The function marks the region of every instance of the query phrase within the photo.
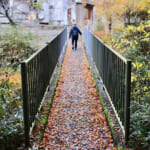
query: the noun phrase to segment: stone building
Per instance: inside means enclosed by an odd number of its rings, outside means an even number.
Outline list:
[[[38,18],[41,24],[42,23],[48,23],[58,25],[56,24],[63,25],[70,25],[74,19],[75,20],[76,20],[76,16],[75,12],[76,8],[76,4],[74,0],[45,0],[46,1],[42,3],[42,8],[38,13]]]
[[[94,4],[87,2],[83,2],[79,1],[77,2],[76,3],[76,20],[77,24],[82,25],[86,25],[95,23],[94,22]]]
[[[76,22],[77,24],[81,25],[85,25],[93,23],[94,15],[94,6],[92,3],[86,2],[81,2],[81,0],[44,0],[41,5],[41,9],[39,10],[34,9],[34,7],[29,6],[29,4],[25,1],[27,0],[9,0],[9,2],[8,6],[10,15],[16,23],[17,22],[23,22],[27,20],[33,20],[37,22],[45,24],[62,25],[71,25]],[[5,18],[4,13],[2,9],[0,9],[0,22],[4,23],[4,19],[6,24],[9,21]],[[34,2],[39,1],[37,0],[31,0]]]

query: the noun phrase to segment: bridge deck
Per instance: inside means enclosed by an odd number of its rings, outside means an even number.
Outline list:
[[[92,76],[88,62],[84,51],[80,42],[77,51],[71,49],[71,45],[69,43],[68,45],[63,64],[62,69],[56,90],[51,111],[49,115],[47,124],[42,142],[40,143],[40,147],[47,150],[50,149],[86,149],[115,150],[114,144],[109,127],[106,120],[98,95]]]

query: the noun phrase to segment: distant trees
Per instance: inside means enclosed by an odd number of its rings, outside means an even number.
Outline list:
[[[150,1],[148,0],[100,0],[102,1],[93,0],[94,3],[96,7],[97,13],[97,17],[105,17],[105,18],[111,25],[112,19],[113,18],[117,19],[115,20],[120,20],[120,21],[130,25],[131,23],[132,17],[135,20],[139,19],[142,20],[146,20],[148,18],[148,14],[150,10]]]
[[[114,2],[110,9],[109,10],[109,14],[115,14],[113,15],[119,19],[121,18],[122,19],[125,21],[126,21],[127,24],[131,24],[131,17],[135,17],[134,18],[136,21],[137,17],[140,17],[140,19],[145,20],[147,17],[148,13],[146,13],[147,12],[149,11],[150,6],[150,2],[147,0],[139,0],[141,1],[137,0],[114,0]],[[145,12],[145,13],[145,16],[141,17],[141,12]]]

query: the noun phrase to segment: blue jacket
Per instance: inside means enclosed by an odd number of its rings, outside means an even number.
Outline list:
[[[75,37],[78,41],[78,34],[82,35],[80,34],[82,34],[78,27],[74,26],[73,26],[70,31],[69,34],[69,38],[73,37],[72,38],[72,41]],[[77,31],[77,35],[75,36],[73,35],[73,31],[76,30]]]

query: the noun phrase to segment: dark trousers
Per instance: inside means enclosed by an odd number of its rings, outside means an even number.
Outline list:
[[[75,47],[76,50],[77,48],[77,43],[78,39],[75,37],[73,38],[72,39],[72,47]],[[75,43],[75,46],[74,45]]]

